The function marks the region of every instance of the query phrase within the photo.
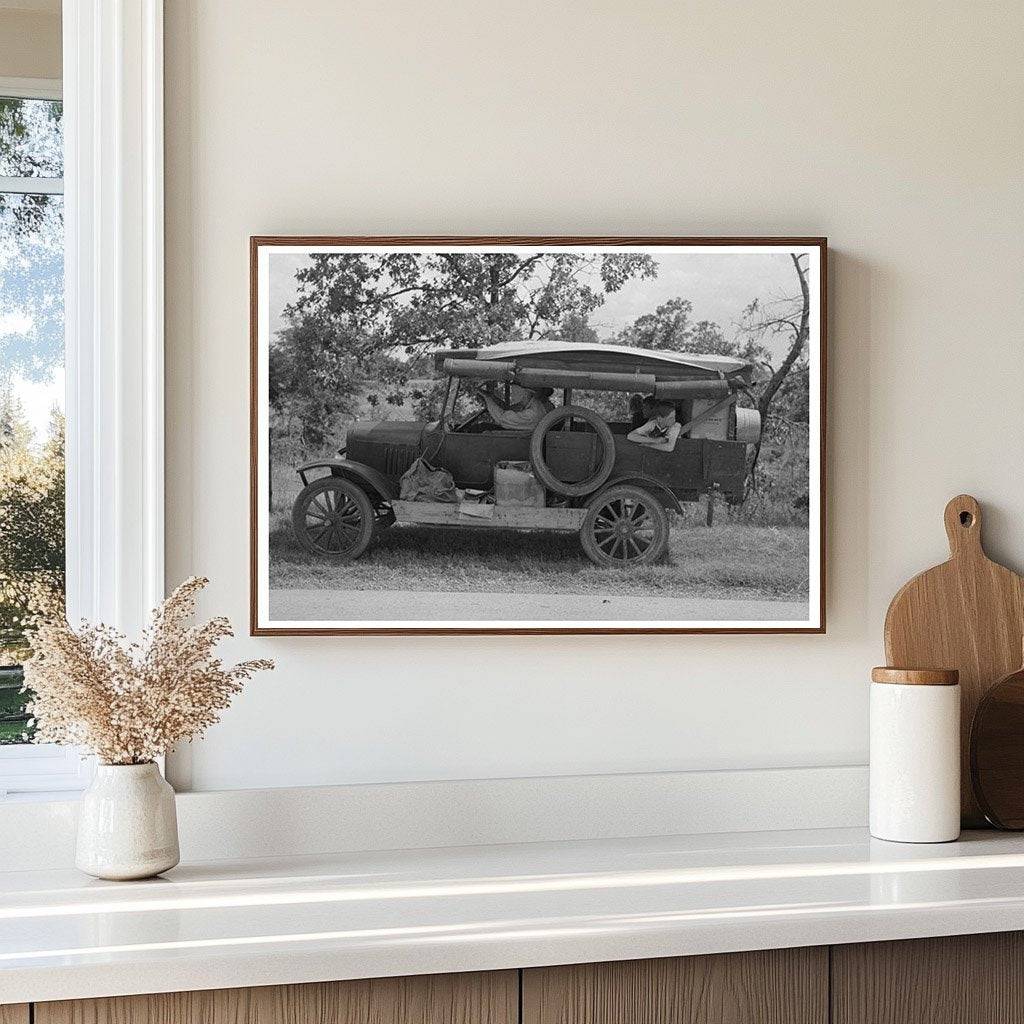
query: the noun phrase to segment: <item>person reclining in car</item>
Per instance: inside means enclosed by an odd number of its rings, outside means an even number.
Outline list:
[[[657,401],[652,408],[653,415],[645,424],[631,431],[626,437],[629,441],[662,451],[669,452],[673,451],[681,431],[681,425],[677,422],[674,403],[666,401]]]
[[[657,399],[652,395],[645,395],[635,394],[630,397],[629,404],[631,423],[631,427],[635,429],[645,425],[653,417],[653,409]]]
[[[478,392],[492,420],[502,429],[517,430],[531,430],[549,412],[553,410],[553,404],[548,400],[553,390],[549,388],[530,389],[513,383],[509,385],[509,399],[507,405],[492,392],[482,387]]]

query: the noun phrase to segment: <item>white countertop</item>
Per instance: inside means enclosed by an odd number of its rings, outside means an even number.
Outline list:
[[[105,883],[66,870],[0,873],[0,1003],[180,990],[521,967],[780,947],[1024,929],[1024,836],[976,831],[954,844],[907,846],[872,841],[862,829],[819,830],[485,846],[181,865],[160,879],[137,883]]]

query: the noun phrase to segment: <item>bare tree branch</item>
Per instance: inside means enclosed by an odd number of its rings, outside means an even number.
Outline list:
[[[799,279],[801,296],[799,314],[795,313],[790,317],[776,317],[753,324],[753,331],[771,330],[776,333],[787,328],[794,333],[788,350],[781,364],[774,370],[758,396],[757,407],[763,424],[767,425],[772,402],[805,347],[809,337],[810,299],[807,267],[803,265],[799,254],[789,253]],[[748,472],[748,483],[754,479],[754,474],[760,454],[764,431],[756,444]]]

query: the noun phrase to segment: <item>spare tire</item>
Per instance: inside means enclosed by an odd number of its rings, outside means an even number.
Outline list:
[[[590,494],[603,485],[611,474],[616,456],[614,438],[609,427],[596,412],[580,406],[568,405],[551,410],[536,426],[531,436],[530,459],[535,475],[547,488],[560,495],[573,497]],[[601,459],[598,469],[588,478],[578,482],[561,481],[550,469],[544,460],[544,444],[547,434],[556,426],[572,418],[582,419],[594,429],[601,445]]]

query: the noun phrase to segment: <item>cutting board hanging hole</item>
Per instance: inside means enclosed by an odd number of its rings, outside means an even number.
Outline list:
[[[981,509],[976,499],[969,495],[959,495],[947,503],[944,515],[945,525],[950,547],[950,553],[954,557],[962,553],[982,555],[981,534]]]

